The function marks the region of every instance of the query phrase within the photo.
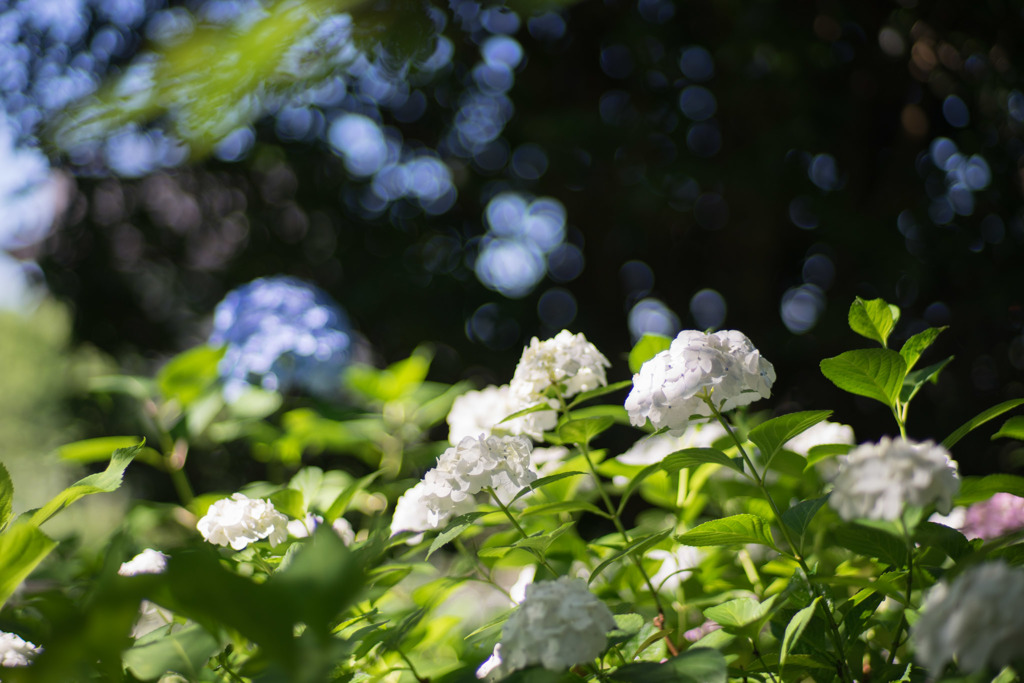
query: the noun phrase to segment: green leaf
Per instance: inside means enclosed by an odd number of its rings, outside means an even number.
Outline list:
[[[692,648],[662,663],[644,662],[631,664],[621,667],[609,675],[611,679],[623,683],[726,683],[728,676],[725,658],[719,651],[707,648]]]
[[[541,515],[556,515],[563,512],[569,512],[584,511],[609,519],[613,518],[610,514],[604,511],[592,504],[585,501],[577,500],[571,500],[567,501],[559,501],[535,505],[526,508],[520,513],[522,517]]]
[[[923,385],[928,382],[937,383],[939,374],[955,357],[951,356],[944,360],[916,371],[909,372],[905,378],[900,393],[900,400],[904,403],[908,403],[918,392]]]
[[[900,354],[904,359],[907,365],[908,371],[913,369],[923,352],[928,349],[943,330],[948,329],[944,326],[939,328],[928,328],[923,331],[912,336],[904,343],[900,350]]]
[[[849,310],[848,317],[849,326],[855,332],[869,339],[879,342],[883,347],[887,347],[887,340],[900,316],[900,310],[897,306],[890,304],[882,299],[866,300],[856,297]]]
[[[566,522],[551,532],[541,531],[533,534],[525,538],[521,538],[512,543],[510,548],[516,548],[540,551],[542,553],[560,536],[575,526],[576,522]]]
[[[759,448],[767,466],[786,442],[827,418],[833,413],[829,410],[795,412],[771,419],[751,429],[748,435],[749,440]]]
[[[762,518],[752,514],[740,514],[709,521],[699,525],[675,538],[679,543],[696,547],[754,543],[765,545],[777,550],[772,537],[769,523]]]
[[[269,497],[269,500],[273,505],[276,510],[293,518],[299,520],[304,520],[306,513],[306,505],[303,494],[295,489],[287,488],[276,492]]]
[[[607,416],[596,417],[571,420],[559,426],[557,432],[562,441],[567,443],[588,444],[596,436],[611,427],[615,423],[614,418]]]
[[[827,496],[802,501],[782,513],[781,517],[781,521],[801,538],[803,537],[811,521],[827,500]]]
[[[928,546],[938,548],[955,562],[959,561],[970,549],[970,544],[966,537],[959,531],[944,525],[927,521],[920,523],[914,532],[914,540],[921,546]]]
[[[1008,419],[991,438],[993,440],[1000,438],[1011,438],[1019,440],[1024,440],[1024,416],[1015,416]]]
[[[946,449],[950,449],[960,440],[969,433],[981,425],[1023,404],[1024,404],[1024,399],[1012,399],[999,404],[983,411],[968,421],[943,440],[942,444]]]
[[[522,497],[551,483],[565,478],[584,475],[584,472],[575,471],[571,472],[565,472],[553,474],[545,477],[541,477],[519,491],[512,499],[509,503],[509,505]]]
[[[854,523],[844,523],[832,529],[831,540],[839,546],[846,548],[866,557],[875,557],[887,563],[899,566],[905,566],[907,559],[907,546],[901,538],[882,530]]]
[[[58,456],[63,460],[79,463],[89,463],[108,460],[112,452],[119,448],[127,448],[139,444],[141,438],[137,436],[109,436],[82,440],[60,446],[57,450]],[[149,464],[161,464],[161,455],[151,448],[145,448],[135,457],[140,461],[144,460]]]
[[[545,402],[543,402],[535,405],[515,412],[507,416],[497,423],[498,425],[535,412],[548,411],[553,411],[551,405]]]
[[[144,681],[156,680],[170,671],[176,672],[192,680],[199,680],[199,676],[209,658],[223,647],[223,643],[198,624],[194,624],[182,630],[168,635],[161,633],[160,637],[134,646],[123,653],[123,663],[127,670],[137,679]]]
[[[112,492],[120,487],[125,469],[144,445],[144,442],[129,448],[123,448],[115,450],[105,471],[85,477],[63,491],[41,508],[35,510],[27,523],[39,526],[61,510],[86,495],[104,492]]]
[[[886,349],[866,349],[845,352],[835,357],[822,360],[820,366],[822,373],[839,388],[848,392],[877,400],[890,407],[894,406],[906,373],[906,363],[897,352]]]
[[[706,609],[702,612],[705,617],[718,623],[724,631],[756,640],[764,625],[771,616],[773,606],[781,594],[775,594],[763,602],[750,598],[737,598]]]
[[[487,514],[486,512],[476,511],[453,518],[446,527],[433,541],[428,549],[427,558],[437,550],[447,543],[453,540],[468,528],[479,518]]]
[[[324,514],[325,523],[332,524],[347,511],[349,505],[356,494],[361,491],[384,472],[381,470],[377,470],[359,479],[346,488],[338,495]]]
[[[718,449],[710,448],[689,448],[671,453],[664,458],[660,464],[663,471],[670,474],[685,469],[691,468],[710,463],[722,465],[741,474],[745,474],[741,461],[734,460]]]
[[[47,536],[34,525],[21,523],[16,524],[0,535],[0,607],[2,607],[17,588],[46,556],[56,547],[57,543]]]
[[[1005,492],[1024,498],[1024,477],[1007,474],[993,474],[982,477],[965,477],[962,481],[959,493],[955,499],[955,505],[968,505],[989,499],[996,493]]]
[[[580,393],[574,397],[567,407],[570,409],[586,401],[618,391],[632,385],[632,379],[622,381]]]
[[[593,571],[588,580],[588,585],[594,581],[609,565],[630,554],[643,554],[647,550],[663,540],[672,532],[672,529],[667,529],[660,532],[637,538],[621,549],[615,552],[599,564]]]
[[[12,510],[14,489],[12,480],[5,466],[0,462],[0,532],[8,525],[13,513]]]
[[[787,625],[785,631],[780,651],[780,674],[782,669],[785,665],[787,658],[793,647],[799,640],[806,628],[813,618],[815,610],[822,597],[818,596],[808,605],[796,613]]]
[[[639,488],[643,481],[655,473],[662,471],[662,463],[658,462],[645,466],[630,479],[623,492],[618,509],[620,515],[632,494]]]
[[[807,463],[804,469],[806,471],[813,468],[816,463],[829,458],[846,454],[851,450],[853,446],[848,444],[822,444],[812,447],[808,452],[807,459]]]
[[[175,399],[183,406],[187,406],[194,402],[219,380],[217,367],[227,347],[214,347],[206,345],[200,345],[179,354],[166,363],[156,376],[157,387],[165,400]]]
[[[668,349],[671,345],[672,339],[668,337],[660,335],[647,333],[643,335],[630,351],[628,359],[629,367],[631,373],[638,373],[642,365],[659,353]]]

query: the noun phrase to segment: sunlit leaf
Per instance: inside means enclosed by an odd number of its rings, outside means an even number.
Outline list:
[[[741,460],[734,460],[721,451],[713,448],[689,448],[671,453],[664,458],[661,463],[661,469],[668,473],[672,473],[710,463],[721,465],[733,470],[741,474],[745,474]]]
[[[58,544],[32,524],[16,523],[0,535],[0,608],[35,568]]]
[[[218,380],[218,365],[224,354],[226,347],[216,347],[200,345],[179,354],[166,363],[157,374],[156,381],[160,392],[165,400],[175,399],[183,406],[189,406],[210,389]]]
[[[13,483],[11,479],[8,471],[4,465],[0,462],[0,532],[6,527],[12,516],[12,507],[14,491]]]
[[[780,649],[780,669],[785,666],[787,658],[793,647],[799,640],[805,630],[812,620],[814,613],[821,598],[818,596],[808,605],[797,612],[786,626],[784,637]]]
[[[827,418],[833,413],[829,410],[806,411],[787,414],[769,420],[751,429],[748,435],[749,440],[760,448],[762,458],[769,464],[779,450],[783,447],[786,442]]]
[[[739,514],[709,521],[695,527],[676,538],[679,543],[698,547],[756,543],[776,549],[768,521],[753,514]]]
[[[609,428],[615,423],[614,418],[607,416],[595,417],[571,420],[559,426],[558,433],[563,442],[582,444],[589,444],[593,438]]]
[[[635,374],[646,361],[654,357],[657,353],[669,349],[672,339],[665,336],[649,333],[645,333],[631,349],[628,360],[630,371]]]
[[[886,349],[866,349],[846,352],[832,358],[821,360],[820,365],[822,373],[838,387],[848,392],[877,400],[890,407],[894,405],[906,373],[906,363],[897,352]]]
[[[920,357],[931,345],[943,330],[948,329],[944,326],[937,328],[928,328],[910,337],[903,345],[900,350],[900,353],[903,357],[907,365],[908,371],[913,369]]]
[[[930,382],[936,384],[941,371],[955,358],[951,356],[944,360],[916,371],[909,372],[905,378],[900,393],[900,399],[903,403],[907,403],[914,398],[924,384]]]
[[[749,598],[737,598],[706,609],[702,612],[705,617],[718,623],[724,631],[752,639],[756,639],[765,624],[771,616],[775,604],[779,599],[781,594],[776,594],[762,602]]]
[[[900,310],[897,306],[890,304],[882,299],[865,300],[857,296],[849,309],[848,318],[849,326],[855,333],[878,342],[886,348],[888,338],[900,316]]]
[[[558,501],[531,506],[526,508],[520,513],[522,517],[541,515],[556,515],[563,512],[572,512],[583,511],[603,517],[611,519],[611,515],[592,504],[585,501],[577,500],[570,500],[568,501]]]
[[[178,672],[192,680],[198,680],[199,674],[204,668],[209,658],[223,647],[224,643],[204,628],[194,624],[172,634],[157,633],[158,638],[152,638],[125,651],[123,655],[124,666],[136,678],[143,681],[150,681],[158,679],[170,671]]]
[[[582,403],[595,398],[619,391],[632,385],[632,380],[626,380],[600,387],[581,393],[574,397],[572,401],[568,406],[570,409]]]
[[[444,530],[434,539],[429,548],[427,555],[428,558],[437,550],[460,535],[474,523],[478,519],[488,513],[477,511],[458,516],[452,519]]]
[[[608,566],[628,555],[641,555],[649,549],[669,536],[672,530],[667,528],[666,530],[653,534],[634,539],[626,546],[613,553],[595,568],[588,579],[588,584],[593,582]]]
[[[540,489],[547,485],[566,478],[585,475],[584,472],[573,471],[575,472],[566,472],[558,473],[539,478],[518,492],[509,502],[510,505],[524,496],[532,492]]]
[[[1008,419],[991,438],[994,440],[998,438],[1011,438],[1019,440],[1024,440],[1024,416],[1015,416]]]

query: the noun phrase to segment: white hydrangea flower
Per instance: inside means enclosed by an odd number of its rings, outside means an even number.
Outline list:
[[[530,461],[532,443],[523,436],[495,437],[465,437],[459,444],[446,450],[439,458],[437,466],[424,475],[426,490],[423,500],[431,524],[437,526],[439,517],[450,514],[452,506],[472,499],[474,495],[487,488],[493,488],[504,503],[521,489],[536,480],[538,476]]]
[[[544,431],[553,429],[557,422],[557,414],[553,411],[542,411],[528,414],[507,422],[500,422],[508,416],[528,406],[522,406],[512,397],[510,385],[490,386],[478,391],[470,391],[455,398],[447,419],[450,428],[448,441],[454,445],[466,437],[513,435],[525,435],[537,441],[542,441]]]
[[[673,550],[654,549],[647,553],[648,558],[656,560],[662,560],[662,564],[656,573],[651,576],[651,580],[655,587],[670,592],[676,591],[692,574],[692,569],[698,566],[704,557],[704,553],[700,548],[683,545],[679,545]]]
[[[420,532],[443,528],[451,518],[470,512],[475,508],[475,500],[469,499],[457,503],[453,501],[449,507],[438,511],[433,518],[429,513],[424,499],[430,489],[425,481],[421,481],[406,491],[396,502],[391,525],[391,536],[404,531]],[[420,542],[423,537],[422,532],[406,540],[408,544],[414,545]]]
[[[772,364],[763,358],[747,337],[738,331],[728,330],[709,334],[689,330],[680,332],[668,349],[659,353],[645,363],[633,378],[633,388],[624,403],[633,425],[642,426],[649,420],[655,428],[669,427],[674,433],[682,433],[692,416],[709,417],[710,411],[702,397],[708,395],[723,412],[769,396],[776,377]]]
[[[923,506],[933,504],[940,513],[948,513],[960,486],[956,463],[952,461],[944,448],[930,441],[920,442],[885,437],[877,444],[861,444],[841,459],[829,502],[843,519],[848,520],[862,518],[893,521],[899,519],[906,505]]]
[[[617,627],[612,614],[604,603],[588,590],[583,580],[561,576],[558,580],[533,583],[527,586],[525,599],[510,616],[503,629],[500,647],[495,649],[495,656],[501,661],[489,672],[499,678],[515,671],[538,663],[550,670],[561,670],[595,659],[607,646],[607,632]]]
[[[271,502],[261,499],[251,499],[240,493],[235,493],[229,498],[222,499],[211,505],[206,515],[198,521],[197,527],[204,539],[213,544],[224,546],[230,545],[234,550],[241,550],[250,543],[267,538],[271,545],[275,546],[285,541],[288,534],[288,518],[276,510]]]
[[[580,333],[574,334],[562,329],[555,337],[542,342],[535,336],[523,352],[510,385],[512,397],[518,406],[517,410],[532,406],[545,399],[545,393],[551,386],[564,385],[563,397],[569,397],[607,385],[606,370],[610,363],[604,355]]]
[[[288,535],[297,538],[305,538],[311,535],[320,524],[324,521],[322,516],[312,513],[308,513],[303,520],[292,520],[288,522],[287,527]],[[344,517],[340,517],[332,524],[332,528],[342,540],[346,546],[351,545],[355,539],[355,531],[349,522]]]
[[[933,677],[939,678],[947,662],[954,658],[961,672],[971,673],[990,667],[998,669],[1021,657],[1024,632],[1024,569],[1011,567],[1002,561],[982,563],[969,569],[949,583],[944,581],[937,584],[926,594],[920,617],[913,627],[911,635],[917,660],[927,668]]]
[[[493,683],[500,679],[500,672],[497,671],[502,662],[500,654],[501,643],[497,643],[490,657],[482,663],[476,672],[476,677],[489,683]]]
[[[9,667],[26,666],[30,664],[33,658],[41,652],[42,648],[26,641],[16,634],[0,631],[0,667]]]
[[[147,548],[130,560],[121,564],[117,574],[124,576],[134,576],[140,574],[159,574],[166,570],[168,556],[161,552],[156,550]]]

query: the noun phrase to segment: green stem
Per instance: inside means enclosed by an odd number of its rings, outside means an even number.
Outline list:
[[[521,535],[523,539],[527,539],[529,536],[511,513],[507,506],[503,504],[492,487],[486,487],[485,489],[497,505]],[[558,572],[552,568],[543,555],[536,548],[527,549],[537,558],[538,562],[554,576],[559,577]]]
[[[481,562],[477,554],[469,551],[460,538],[456,537],[453,542],[457,550],[472,561],[475,569],[481,581],[501,592],[511,603],[515,602],[510,592],[496,582],[488,568]]]
[[[402,650],[396,647],[395,650],[408,667],[409,671],[413,675],[415,679],[421,683],[429,683],[429,679],[423,677],[419,675],[415,667],[410,659],[405,654]]]
[[[795,561],[797,561],[808,580],[811,587],[822,599],[820,605],[829,627],[830,635],[840,660],[839,674],[844,683],[853,683],[853,676],[848,664],[839,628],[829,607],[827,598],[810,578],[814,575],[806,562],[800,547],[793,539],[788,528],[782,520],[782,514],[770,493],[765,482],[766,475],[758,473],[742,442],[708,395],[702,397],[715,417],[731,437],[768,503]]]
[[[897,625],[890,651],[888,663],[890,665],[894,664],[896,657],[897,651],[901,644],[901,640],[903,632],[907,624],[906,615],[906,610],[911,607],[911,596],[913,588],[913,543],[905,521],[901,516],[901,523],[907,548],[907,568],[906,591],[906,604],[901,615],[900,621]]]

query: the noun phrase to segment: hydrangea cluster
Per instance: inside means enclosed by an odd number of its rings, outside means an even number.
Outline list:
[[[537,474],[531,463],[532,442],[521,436],[499,437],[480,437],[465,437],[457,445],[446,450],[439,458],[436,467],[425,473],[424,480],[426,492],[422,499],[427,511],[427,517],[431,524],[437,526],[441,517],[450,514],[453,506],[471,500],[474,495],[490,487],[503,500],[507,500],[525,486],[537,479]]]
[[[642,426],[649,420],[655,428],[669,427],[674,433],[681,433],[693,416],[708,417],[711,413],[703,398],[710,397],[723,412],[769,396],[776,377],[772,364],[763,358],[747,337],[738,331],[728,330],[708,334],[693,330],[679,332],[668,349],[659,353],[645,363],[633,378],[633,388],[624,403],[633,425]]]
[[[16,634],[5,632],[0,632],[0,667],[9,667],[26,666],[30,664],[33,658],[41,652],[42,648],[26,641]]]
[[[563,385],[562,396],[567,398],[583,392],[607,385],[606,369],[611,363],[582,333],[574,334],[562,329],[554,338],[542,341],[534,337],[523,352],[510,384],[510,391],[517,406],[516,410],[529,407],[545,400],[548,389],[555,386]]]
[[[491,385],[480,391],[473,390],[461,395],[455,399],[447,419],[450,428],[449,441],[453,444],[459,443],[463,438],[496,435],[525,435],[537,441],[543,441],[543,431],[553,429],[557,422],[557,414],[553,411],[542,411],[528,414],[507,422],[500,422],[508,416],[521,409],[520,403],[513,399],[509,385],[497,386]]]
[[[935,585],[925,597],[920,616],[911,633],[917,660],[925,666],[937,679],[948,661],[955,658],[960,670],[967,673],[975,672],[990,666],[998,668],[1021,656],[1021,645],[1024,639],[1024,569],[1012,567],[1001,561],[978,564],[948,583],[944,581]]]
[[[690,424],[681,435],[674,435],[667,433],[642,437],[631,447],[625,452],[616,458],[619,462],[630,465],[649,465],[661,461],[670,454],[679,450],[690,448],[705,448],[710,447],[719,439],[728,434],[718,422]]]
[[[934,504],[937,510],[944,514],[949,512],[960,485],[956,464],[944,448],[930,441],[920,442],[885,437],[877,444],[861,444],[841,459],[829,502],[843,519],[850,520],[861,518],[894,521],[900,518],[906,505],[923,506]]]
[[[215,309],[213,330],[209,339],[210,344],[228,346],[218,369],[225,383],[225,396],[232,401],[251,385],[274,391],[304,390],[314,395],[328,397],[336,395],[340,386],[340,373],[350,361],[353,346],[351,327],[346,315],[326,293],[313,285],[292,277],[271,277],[258,279],[228,293]]]
[[[1024,528],[1024,498],[1008,493],[1000,492],[993,495],[989,500],[976,503],[971,505],[965,510],[962,532],[969,538],[978,538],[989,540],[1020,529]]]
[[[236,550],[241,550],[251,543],[266,538],[273,547],[286,540],[288,533],[288,520],[286,516],[277,511],[271,502],[261,499],[250,499],[242,493],[235,493],[229,498],[222,499],[212,504],[208,510],[207,514],[198,521],[197,528],[205,540],[216,545],[229,546]]]
[[[406,491],[396,503],[390,528],[392,536],[404,531],[415,532],[423,532],[444,527],[451,518],[470,512],[475,508],[475,501],[471,499],[450,502],[449,506],[430,512],[427,507],[425,500],[430,488],[425,481],[421,481]],[[422,540],[423,534],[419,533],[409,538],[407,543],[416,544]]]
[[[617,627],[614,618],[607,606],[588,590],[584,581],[576,578],[562,577],[556,580],[533,583],[527,586],[525,599],[510,616],[503,629],[501,641],[493,657],[476,673],[479,678],[493,674],[493,678],[501,678],[514,671],[539,663],[548,670],[563,670],[578,664],[588,662],[600,655],[607,645],[607,632]]]
[[[853,430],[851,426],[826,420],[819,422],[785,443],[784,448],[806,457],[811,449],[816,446],[828,444],[837,444],[852,445],[856,443]]]

